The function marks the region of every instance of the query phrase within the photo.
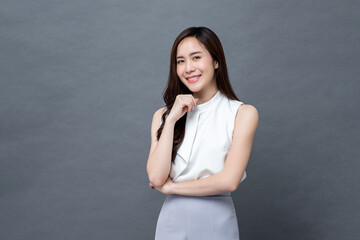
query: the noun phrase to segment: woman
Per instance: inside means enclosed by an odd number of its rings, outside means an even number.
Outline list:
[[[176,240],[184,239],[205,240],[216,239],[223,240],[240,238],[236,213],[231,194],[246,177],[245,171],[250,155],[252,145],[259,119],[257,109],[251,105],[239,101],[230,85],[225,58],[222,46],[216,34],[206,27],[191,27],[180,33],[173,44],[170,60],[170,70],[167,87],[164,94],[165,107],[159,109],[154,113],[151,128],[151,145],[147,165],[147,172],[150,183],[150,188],[155,188],[162,193],[167,195],[162,207],[156,226],[155,240]]]

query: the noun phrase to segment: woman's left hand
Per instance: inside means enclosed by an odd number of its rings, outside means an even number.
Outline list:
[[[155,187],[157,190],[166,195],[171,194],[173,194],[172,189],[172,185],[173,187],[174,181],[173,183],[170,177],[168,177],[168,178],[164,184],[160,187]]]

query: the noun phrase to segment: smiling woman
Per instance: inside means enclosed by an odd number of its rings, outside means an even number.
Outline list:
[[[170,58],[170,70],[167,87],[164,95],[165,107],[159,109],[154,113],[151,129],[151,143],[147,166],[147,171],[151,188],[167,195],[158,218],[155,235],[155,240],[206,239],[217,239],[221,240],[240,239],[236,213],[231,194],[246,177],[246,169],[250,156],[252,145],[259,119],[257,109],[251,105],[241,102],[234,93],[229,81],[224,53],[220,41],[214,32],[205,27],[191,27],[180,33],[173,45]]]
[[[198,41],[196,37],[187,37],[180,42],[178,46],[177,53],[177,74],[184,85],[192,92],[194,97],[200,97],[201,93],[210,92],[207,90],[216,89],[215,71],[218,67],[218,63],[212,59],[211,55],[205,47]],[[198,102],[200,105],[203,101]],[[198,80],[201,78],[201,81]]]

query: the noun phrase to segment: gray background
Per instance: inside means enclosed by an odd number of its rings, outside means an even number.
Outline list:
[[[0,158],[0,238],[5,240],[30,239],[42,240],[75,239],[153,239],[157,218],[165,196],[155,190],[150,190],[145,168],[150,144],[150,128],[153,112],[164,105],[162,98],[168,74],[170,49],[175,38],[181,31],[190,26],[208,26],[219,36],[225,51],[232,85],[239,99],[258,108],[260,120],[247,170],[248,177],[233,195],[239,223],[241,239],[357,239],[360,233],[359,164],[359,101],[359,20],[360,1],[309,0],[303,1],[292,0],[216,1],[89,1],[1,0],[0,5]]]

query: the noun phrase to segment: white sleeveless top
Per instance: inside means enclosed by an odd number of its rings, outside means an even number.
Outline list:
[[[223,170],[227,154],[232,142],[232,136],[234,128],[236,113],[239,106],[245,103],[235,100],[229,99],[219,91],[209,100],[202,104],[195,106],[191,111],[187,113],[184,139],[178,150],[171,168],[170,176],[173,182],[179,182],[189,180],[201,179],[217,173]],[[246,170],[241,180],[241,183],[246,177]]]

